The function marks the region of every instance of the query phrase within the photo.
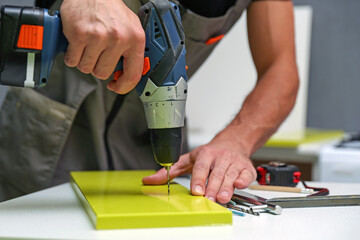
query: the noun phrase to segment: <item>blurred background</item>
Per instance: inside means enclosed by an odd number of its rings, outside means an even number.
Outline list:
[[[307,127],[335,129],[342,129],[348,131],[360,131],[360,31],[360,19],[359,15],[360,7],[360,1],[354,0],[293,0],[295,6],[309,5],[312,9],[312,22],[309,70],[308,98],[307,111]]]

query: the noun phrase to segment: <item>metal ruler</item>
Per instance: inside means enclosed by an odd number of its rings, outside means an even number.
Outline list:
[[[277,198],[267,199],[266,202],[272,204],[281,206],[283,208],[290,208],[313,207],[318,207],[341,206],[360,206],[360,195],[335,195],[333,196],[319,196],[299,197]]]

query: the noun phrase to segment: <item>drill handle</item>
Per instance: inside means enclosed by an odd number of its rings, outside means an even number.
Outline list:
[[[140,8],[138,15],[142,24],[145,34],[146,39],[144,65],[142,76],[136,87],[137,94],[140,96],[145,92],[145,97],[150,97],[156,88],[166,86],[176,86],[182,78],[187,82],[187,77],[185,59],[185,36],[180,14],[179,7],[175,4],[169,1],[157,0],[151,0]],[[116,80],[123,69],[123,60],[122,58],[115,68],[114,80]],[[148,83],[150,78],[151,84]]]

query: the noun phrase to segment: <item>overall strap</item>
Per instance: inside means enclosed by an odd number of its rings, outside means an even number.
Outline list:
[[[174,3],[178,6],[179,6],[179,8],[181,16],[186,12],[186,8],[177,0],[167,0],[170,1]],[[143,5],[149,2],[151,0],[140,0],[141,4]],[[167,1],[165,0],[163,0],[165,1]]]

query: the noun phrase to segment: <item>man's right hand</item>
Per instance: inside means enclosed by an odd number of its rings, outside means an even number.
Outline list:
[[[111,76],[121,56],[124,58],[123,66],[124,70],[122,75],[116,80],[109,82],[108,88],[120,94],[125,94],[134,88],[140,80],[142,74],[144,58],[145,39],[145,35],[138,16],[134,13],[120,0],[64,0],[60,10],[62,19],[63,31],[69,43],[64,60],[65,64],[70,67],[76,67],[83,73],[90,73],[97,78],[105,80]]]

